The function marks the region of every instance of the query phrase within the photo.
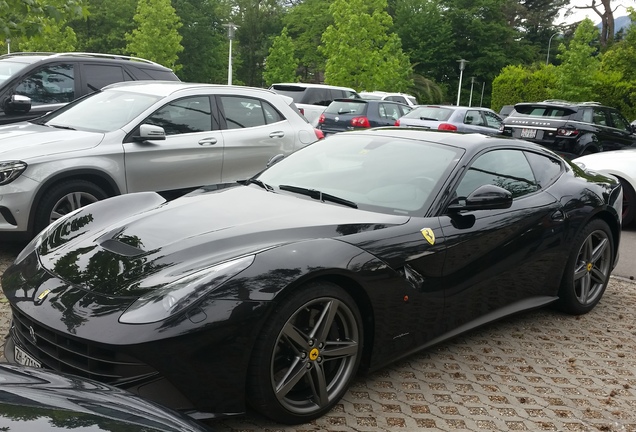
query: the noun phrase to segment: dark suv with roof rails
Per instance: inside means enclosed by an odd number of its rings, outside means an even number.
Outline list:
[[[571,102],[559,100],[548,100],[541,102],[515,104],[514,109],[504,121],[504,135],[531,141],[544,146],[567,158],[573,158],[586,154],[620,149],[635,146],[636,142],[635,128],[626,120],[617,109],[602,105],[597,102]]]
[[[136,57],[108,54],[72,52],[64,53],[49,53],[19,52],[0,56],[0,125],[33,119],[61,107],[67,103],[82,96],[92,93],[107,85],[124,81],[152,80],[180,81],[172,70],[152,61]]]

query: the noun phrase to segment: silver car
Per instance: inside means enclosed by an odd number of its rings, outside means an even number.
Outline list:
[[[396,122],[396,126],[407,127],[421,127],[429,129],[452,131],[470,133],[480,133],[490,135],[500,135],[503,131],[503,120],[493,111],[487,108],[479,107],[449,106],[439,105],[420,105],[401,118]]]
[[[0,236],[11,237],[8,233],[24,234],[18,237],[31,237],[57,218],[78,208],[111,196],[138,191],[155,191],[171,197],[203,185],[226,183],[248,178],[262,170],[274,155],[290,153],[317,140],[320,135],[296,110],[291,99],[268,90],[244,87],[155,81],[139,81],[114,84],[33,121],[0,127]]]

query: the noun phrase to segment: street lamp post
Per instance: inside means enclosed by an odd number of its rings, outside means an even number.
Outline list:
[[[228,73],[228,85],[232,85],[232,42],[234,38],[235,30],[239,27],[231,22],[223,25],[228,28],[229,48],[229,52]]]
[[[549,64],[550,52],[551,46],[551,42],[553,37],[558,35],[562,35],[562,33],[560,32],[556,32],[558,33],[554,33],[549,39],[548,50],[547,52],[546,63],[547,66]]]
[[[472,107],[472,103],[473,89],[475,81],[475,76],[471,77],[471,87],[469,101],[469,107]]]
[[[458,88],[457,102],[456,105],[459,106],[460,102],[461,91],[461,87],[463,75],[463,71],[465,70],[466,65],[468,61],[464,59],[461,59],[457,61],[459,62],[460,76]]]
[[[7,45],[7,54],[10,54],[10,45],[11,39],[9,38],[8,37],[5,41]]]

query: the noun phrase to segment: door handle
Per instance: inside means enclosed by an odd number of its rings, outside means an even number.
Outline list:
[[[283,138],[285,134],[283,131],[277,131],[269,134],[269,137],[272,138]]]
[[[213,137],[209,138],[205,138],[198,141],[198,144],[202,146],[209,146],[213,145],[217,143],[217,139]]]

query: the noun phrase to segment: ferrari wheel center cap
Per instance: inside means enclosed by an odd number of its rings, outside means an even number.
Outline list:
[[[593,268],[593,264],[592,263],[588,263],[586,267],[587,267],[587,271],[590,272],[591,272]]]
[[[319,356],[319,351],[317,348],[314,348],[310,351],[309,356],[309,357],[311,361],[315,361]]]

